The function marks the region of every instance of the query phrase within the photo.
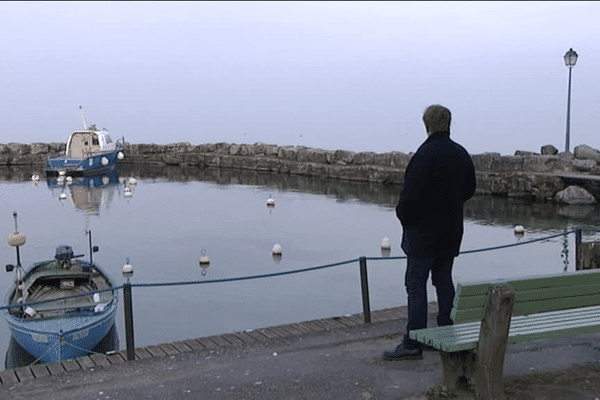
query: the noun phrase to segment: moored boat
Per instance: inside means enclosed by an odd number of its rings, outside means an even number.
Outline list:
[[[98,264],[92,261],[92,253],[98,249],[91,246],[91,231],[90,234],[90,261],[79,260],[83,255],[74,255],[72,246],[62,245],[57,247],[54,259],[38,262],[24,272],[20,264],[19,248],[25,244],[25,236],[17,230],[15,213],[15,232],[8,237],[8,244],[17,248],[17,265],[6,265],[7,272],[15,271],[15,282],[6,294],[4,315],[12,335],[16,342],[37,360],[47,363],[80,357],[88,354],[108,333],[114,325],[118,299],[113,280]]]
[[[70,135],[66,145],[66,150],[64,155],[49,156],[46,162],[45,171],[47,177],[64,175],[73,176],[80,176],[92,174],[100,174],[114,168],[119,160],[124,158],[125,143],[123,138],[114,143],[109,133],[105,128],[99,129],[94,125],[88,126],[81,107],[80,108],[84,128],[74,132]]]

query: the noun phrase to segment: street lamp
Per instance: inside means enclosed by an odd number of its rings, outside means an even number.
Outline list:
[[[570,142],[570,110],[571,88],[571,74],[572,68],[576,63],[578,56],[576,52],[571,48],[565,53],[564,58],[565,64],[569,69],[568,97],[567,114],[566,137],[565,148],[565,152],[569,154]]]

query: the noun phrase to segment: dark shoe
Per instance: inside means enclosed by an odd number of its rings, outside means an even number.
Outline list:
[[[422,348],[413,348],[413,349],[405,347],[404,343],[399,344],[394,351],[387,351],[383,353],[383,359],[389,361],[399,360],[403,360],[422,359],[423,357],[423,352]]]

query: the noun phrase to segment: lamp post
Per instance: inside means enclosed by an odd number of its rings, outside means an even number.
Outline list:
[[[570,110],[571,88],[571,76],[572,68],[576,63],[578,56],[576,52],[571,48],[565,53],[564,58],[565,64],[569,69],[568,97],[567,112],[566,137],[565,148],[565,152],[569,154],[570,148]]]

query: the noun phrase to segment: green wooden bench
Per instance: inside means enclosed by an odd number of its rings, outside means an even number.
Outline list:
[[[546,339],[561,338],[600,332],[600,270],[591,270],[489,282],[482,282],[458,285],[451,315],[454,325],[410,331],[410,338],[440,350],[443,367],[443,386],[450,391],[455,391],[466,382],[473,386],[477,399],[504,399],[504,364],[506,345]]]

